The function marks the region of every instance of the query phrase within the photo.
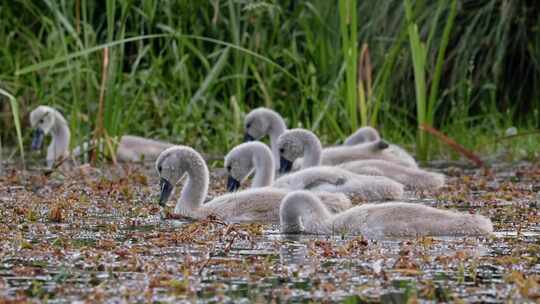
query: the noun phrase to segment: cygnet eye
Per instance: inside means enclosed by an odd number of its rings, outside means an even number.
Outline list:
[[[279,151],[280,153],[284,153],[285,151],[285,149],[284,148],[280,148]]]
[[[230,165],[229,164],[226,168],[226,169],[229,173],[232,169],[232,166]]]
[[[251,127],[251,123],[247,123],[246,126],[246,128],[250,128]]]
[[[43,124],[44,123],[44,119],[40,119],[39,122],[41,124]]]
[[[159,164],[158,168],[157,168],[159,173],[163,172],[162,171],[162,166],[160,165]]]

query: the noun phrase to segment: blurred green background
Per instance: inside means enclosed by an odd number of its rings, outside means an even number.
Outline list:
[[[439,0],[336,1],[320,0],[305,1],[191,0],[105,0],[0,0],[0,122],[0,135],[4,146],[15,146],[17,142],[16,122],[20,118],[23,142],[29,142],[28,114],[36,105],[53,105],[65,114],[73,133],[72,146],[90,138],[95,131],[102,80],[103,47],[109,47],[109,64],[104,89],[104,127],[109,135],[134,134],[190,145],[205,152],[224,153],[241,141],[243,115],[257,106],[272,107],[285,117],[289,127],[303,126],[315,130],[326,144],[338,143],[358,127],[369,124],[380,129],[384,137],[412,149],[421,158],[455,157],[452,151],[418,129],[420,123],[432,125],[468,148],[481,154],[495,153],[503,147],[519,157],[538,157],[540,140],[536,131],[540,125],[540,4],[534,0]],[[505,138],[505,129],[516,127],[520,136]]]

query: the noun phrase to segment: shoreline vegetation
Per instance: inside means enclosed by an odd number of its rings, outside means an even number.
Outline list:
[[[425,125],[441,132],[466,149],[482,157],[504,154],[517,159],[538,158],[540,115],[540,13],[536,5],[523,1],[504,2],[489,0],[474,4],[470,1],[387,1],[382,4],[374,1],[283,1],[278,4],[271,1],[242,2],[230,0],[199,2],[172,1],[165,3],[150,1],[139,3],[117,0],[101,2],[78,0],[67,2],[22,0],[4,5],[0,11],[0,62],[1,138],[3,146],[23,148],[29,144],[28,113],[38,104],[50,105],[64,112],[73,134],[72,147],[96,137],[134,134],[191,146],[210,153],[224,154],[241,140],[243,115],[258,106],[271,107],[282,114],[291,128],[301,126],[314,130],[327,145],[339,143],[359,126],[371,125],[380,129],[383,137],[409,148],[420,159],[456,159],[462,154],[419,127]]]

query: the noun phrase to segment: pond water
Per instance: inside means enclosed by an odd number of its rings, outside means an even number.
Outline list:
[[[416,299],[432,301],[464,301],[498,303],[513,301],[534,302],[540,300],[540,218],[539,211],[540,165],[530,163],[500,164],[487,176],[478,170],[449,167],[440,170],[448,175],[448,186],[434,193],[408,193],[406,200],[443,208],[447,207],[484,214],[493,220],[496,232],[492,238],[436,238],[373,240],[347,236],[281,235],[277,226],[252,224],[227,225],[215,219],[194,222],[183,220],[163,219],[161,210],[156,203],[158,188],[156,177],[151,167],[131,166],[112,166],[96,169],[86,167],[54,172],[45,176],[43,171],[19,171],[9,164],[0,177],[0,297],[4,299],[58,302],[86,301],[133,302],[175,302],[181,300],[204,303],[289,301],[300,302],[333,302],[360,303],[369,302],[402,303]],[[218,170],[213,173],[211,195],[223,193],[224,180]]]

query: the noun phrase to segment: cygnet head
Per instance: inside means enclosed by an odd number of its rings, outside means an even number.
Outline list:
[[[314,165],[319,165],[320,161],[320,151],[322,150],[322,146],[316,135],[311,131],[304,129],[292,129],[283,133],[278,140],[278,146],[280,158],[280,173],[286,173],[291,171],[293,164],[295,160],[304,156],[308,149],[312,149],[311,153],[315,158],[319,158],[313,161],[318,163]]]
[[[225,156],[225,160],[224,164],[228,174],[227,187],[227,191],[236,191],[240,186],[255,169],[255,174],[251,186],[253,188],[269,186],[274,181],[274,162],[272,152],[268,146],[257,141],[240,144],[233,149]]]
[[[390,147],[388,143],[384,140],[380,139],[382,140],[379,140],[368,146],[370,147],[374,150],[372,151],[381,151],[386,149]]]
[[[184,146],[173,146],[163,151],[158,157],[156,161],[156,169],[160,178],[160,191],[159,205],[164,206],[170,197],[175,186],[182,178],[185,174],[190,172],[196,168],[198,170],[205,170],[207,177],[208,175],[208,170],[202,158],[199,153],[190,147]],[[208,183],[207,179],[199,182]],[[207,185],[203,185],[203,189],[207,189]]]
[[[355,153],[359,155],[370,156],[372,156],[367,158],[369,158],[373,157],[378,154],[383,152],[384,150],[389,148],[390,146],[385,140],[381,139],[375,141],[356,144],[354,146],[346,147],[342,147],[345,149],[354,149]]]
[[[225,157],[224,164],[228,175],[227,184],[227,190],[229,192],[238,190],[242,182],[244,182],[252,172],[255,167],[253,156],[253,147],[258,147],[261,149],[265,149],[270,150],[263,143],[257,142],[247,142],[234,147]]]
[[[277,123],[284,124],[280,115],[276,112],[270,109],[261,107],[253,110],[246,115],[244,122],[245,133],[244,136],[244,142],[249,141],[258,140],[269,134],[271,130],[273,123]]]
[[[48,106],[39,106],[30,113],[30,123],[33,130],[33,134],[31,148],[33,150],[37,150],[41,148],[43,143],[44,137],[45,135],[49,134],[54,125],[57,118],[59,113],[54,109]]]
[[[301,233],[304,231],[303,215],[309,215],[313,221],[321,221],[330,216],[329,212],[323,205],[319,198],[313,193],[309,191],[299,190],[301,191],[295,191],[288,194],[284,197],[280,206],[280,229],[282,233],[292,234]]]
[[[368,126],[360,128],[346,139],[344,143],[344,145],[354,145],[363,143],[376,141],[380,140],[380,134],[375,128]]]

